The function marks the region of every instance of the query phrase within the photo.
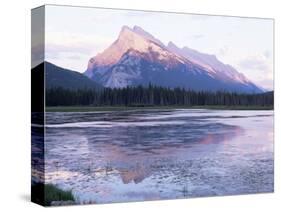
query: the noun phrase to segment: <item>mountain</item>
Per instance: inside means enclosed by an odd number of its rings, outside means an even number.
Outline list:
[[[227,64],[225,64],[218,60],[216,56],[204,53],[202,53],[193,49],[186,47],[181,48],[177,47],[174,43],[170,42],[169,42],[167,47],[170,51],[189,59],[191,61],[203,67],[211,72],[213,76],[217,78],[225,81],[231,83],[234,81],[239,82],[249,87],[249,89],[257,90],[261,90],[264,91],[263,89],[257,86],[248,79],[241,73],[240,73],[231,66]]]
[[[94,81],[99,83],[106,87],[116,88],[120,88],[128,86],[146,85],[151,84],[170,88],[181,87],[186,89],[215,91],[219,90],[252,93],[258,93],[264,91],[232,67],[221,62],[214,56],[201,53],[186,47],[180,48],[171,42],[166,46],[159,40],[149,33],[137,26],[131,28],[124,26],[121,30],[117,39],[105,50],[89,60],[87,69],[84,74]]]
[[[46,89],[61,87],[67,89],[77,90],[78,89],[93,89],[98,90],[102,89],[102,86],[95,82],[91,80],[87,77],[81,73],[62,68],[53,64],[48,62],[45,62],[40,64],[32,69],[32,75],[36,76],[35,72],[43,72],[45,67],[45,83]]]

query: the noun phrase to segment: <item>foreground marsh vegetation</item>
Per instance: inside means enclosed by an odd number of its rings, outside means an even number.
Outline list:
[[[32,197],[31,197],[34,202],[48,206],[52,205],[53,202],[56,202],[57,206],[58,205],[62,204],[58,202],[62,202],[67,201],[69,205],[71,202],[74,203],[74,199],[73,195],[71,191],[65,191],[60,189],[54,185],[52,184],[48,184],[38,183],[33,185],[32,186]]]

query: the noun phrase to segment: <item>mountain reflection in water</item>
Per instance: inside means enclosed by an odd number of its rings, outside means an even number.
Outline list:
[[[185,110],[139,110],[123,112],[53,113],[47,113],[46,122],[45,160],[46,181],[55,184],[63,189],[72,189],[77,202],[82,203],[98,202],[97,203],[162,199],[219,195],[227,195],[273,191],[273,111],[233,111],[193,110],[187,109]]]

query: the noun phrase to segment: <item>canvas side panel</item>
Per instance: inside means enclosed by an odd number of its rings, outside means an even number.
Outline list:
[[[31,12],[31,65],[32,63],[31,72],[31,135],[32,149],[31,154],[32,170],[31,177],[32,175],[31,184],[31,201],[41,205],[44,205],[44,149],[44,140],[45,130],[44,125],[45,121],[44,106],[44,56],[45,44],[44,46],[45,38],[45,7],[44,6],[33,9]]]

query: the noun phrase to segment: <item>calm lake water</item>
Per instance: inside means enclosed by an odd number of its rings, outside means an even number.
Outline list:
[[[179,198],[256,193],[261,192],[272,192],[274,180],[273,153],[273,111],[227,111],[196,109],[177,109],[173,110],[141,110],[106,112],[49,112],[46,116],[45,165],[45,174],[46,182],[54,184],[60,188],[72,191],[78,203],[101,203]]]

